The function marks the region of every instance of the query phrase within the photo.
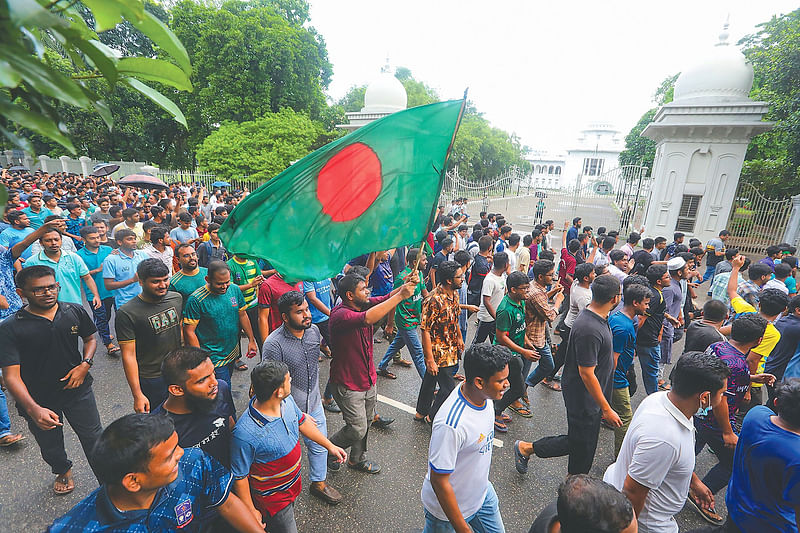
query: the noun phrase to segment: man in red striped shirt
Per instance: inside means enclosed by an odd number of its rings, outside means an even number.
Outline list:
[[[231,470],[235,479],[233,490],[258,520],[264,522],[271,533],[297,533],[292,503],[301,491],[301,456],[300,435],[308,438],[326,448],[330,459],[343,463],[346,459],[345,451],[331,443],[317,428],[315,421],[300,410],[291,396],[291,378],[286,364],[280,361],[267,360],[256,366],[251,373],[251,389],[254,395],[246,411],[238,421],[233,431],[231,447]]]

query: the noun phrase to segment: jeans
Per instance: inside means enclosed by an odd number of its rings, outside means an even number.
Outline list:
[[[417,371],[420,377],[424,379],[425,371],[424,355],[419,335],[419,327],[408,328],[400,326],[396,328],[397,334],[390,344],[384,356],[377,367],[381,370],[386,370],[393,357],[398,355],[404,345],[408,348]]]
[[[141,390],[150,403],[150,407],[151,411],[164,402],[168,397],[167,385],[162,377],[152,378],[144,378],[140,377],[139,380]]]
[[[540,382],[551,374],[554,369],[554,363],[551,346],[548,342],[545,342],[544,346],[540,348],[535,348],[540,357],[538,366],[526,379],[525,384],[530,387],[535,387]]]
[[[310,480],[313,482],[325,481],[327,473],[327,462],[328,452],[323,446],[303,436],[307,450],[310,470]],[[327,423],[323,407],[320,405],[316,409],[308,413],[317,423],[317,428],[323,435],[327,437]]]
[[[499,508],[499,501],[492,484],[490,482],[484,502],[479,510],[471,516],[465,518],[466,521],[475,533],[504,533],[505,530]],[[447,533],[455,531],[448,521],[440,520],[432,514],[426,509],[425,512],[425,525],[422,533]]]
[[[338,383],[331,383],[333,396],[341,410],[345,425],[336,433],[330,437],[330,441],[341,448],[351,448],[349,460],[352,464],[356,464],[364,460],[364,456],[367,448],[367,435],[376,411],[377,393],[375,385],[366,391],[353,391]]]
[[[720,490],[728,485],[732,474],[733,469],[734,449],[725,447],[721,433],[701,427],[697,427],[696,435],[695,450],[696,455],[700,453],[706,444],[712,449],[718,460],[717,464],[711,468],[702,480],[712,493],[716,494]]]
[[[701,282],[699,283],[704,283],[710,279],[712,284],[713,284],[713,280],[715,272],[715,266],[707,266],[705,271]]]
[[[636,345],[636,354],[639,358],[642,371],[642,379],[645,389],[647,395],[654,393],[658,390],[658,377],[659,365],[661,357],[660,350],[660,345],[649,347],[644,347]]]
[[[569,434],[542,438],[532,443],[535,456],[542,458],[558,457],[569,455],[568,471],[569,475],[578,474],[588,474],[592,465],[597,445],[601,420],[601,411],[594,412],[573,414],[567,413],[568,429]]]
[[[215,367],[215,376],[218,380],[222,380],[226,382],[231,389],[231,376],[233,372],[235,363],[232,362],[225,365],[219,367]]]
[[[508,362],[509,373],[508,377],[510,385],[509,389],[504,393],[501,399],[494,402],[495,412],[496,416],[501,415],[506,408],[512,403],[522,397],[524,391],[524,387],[522,373],[523,363],[520,355],[514,354]]]
[[[478,322],[478,326],[475,337],[472,344],[480,343],[484,342],[489,337],[490,342],[494,342],[495,337],[496,329],[495,321],[486,322],[479,320]]]
[[[9,413],[8,410],[6,397],[4,391],[0,387],[0,438],[4,437],[11,434],[10,427],[11,429]]]
[[[265,520],[266,528],[269,533],[297,533],[297,527],[294,514],[293,502],[291,503],[273,515],[271,516],[267,513],[262,513],[262,515]]]
[[[416,406],[416,412],[421,415],[429,415],[432,421],[440,407],[455,387],[456,382],[453,376],[459,365],[445,367],[439,367],[439,368],[436,376],[426,372],[421,385]],[[434,392],[437,382],[439,385],[439,391],[434,402]]]
[[[111,343],[110,322],[112,310],[114,306],[114,297],[112,296],[102,300],[99,308],[95,309],[90,306],[92,310],[94,322],[104,345],[108,346]]]
[[[59,398],[51,402],[40,402],[41,406],[56,412],[63,424],[64,416],[77,435],[87,459],[91,456],[94,447],[102,432],[102,427],[91,385],[84,383],[78,392],[73,391],[67,402]],[[64,444],[63,426],[58,426],[49,430],[40,429],[33,421],[28,414],[19,410],[27,422],[30,430],[39,446],[42,457],[50,466],[53,474],[60,475],[65,473],[71,469],[73,463],[68,459]]]

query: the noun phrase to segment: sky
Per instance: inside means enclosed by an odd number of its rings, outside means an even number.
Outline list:
[[[717,42],[726,18],[730,17],[730,42],[734,44],[773,16],[798,8],[797,0],[691,0],[656,1],[574,0],[551,1],[533,0],[311,0],[311,24],[324,37],[334,74],[328,93],[336,101],[352,86],[367,84],[389,59],[391,65],[408,67],[416,78],[434,87],[442,99],[459,98],[468,86],[469,98],[493,125],[520,136],[523,143],[536,150],[567,151],[588,122],[609,121],[625,135],[653,104],[652,96],[663,79],[693,65]]]

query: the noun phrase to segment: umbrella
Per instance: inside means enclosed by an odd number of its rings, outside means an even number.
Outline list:
[[[10,172],[29,172],[29,169],[25,167],[21,166],[13,166],[7,169]]]
[[[214,187],[230,187],[230,183],[229,183],[225,181],[216,181],[211,185]]]
[[[135,174],[128,175],[118,180],[118,184],[123,185],[140,187],[150,189],[154,189],[159,188],[166,189],[170,188],[163,181],[149,173],[141,173]]]
[[[107,163],[102,163],[94,166],[92,170],[91,175],[98,177],[104,177],[109,175],[116,171],[120,168],[120,165]]]

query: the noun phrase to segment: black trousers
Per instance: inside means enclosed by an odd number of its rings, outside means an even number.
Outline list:
[[[512,403],[521,398],[525,391],[524,377],[522,374],[523,364],[521,356],[514,354],[508,363],[509,372],[508,376],[510,387],[505,393],[500,400],[494,401],[495,413],[497,417]]]
[[[533,442],[534,454],[538,457],[543,458],[569,456],[568,471],[569,475],[580,474],[588,474],[592,466],[599,436],[601,411],[594,413],[567,414],[568,426],[568,434],[564,435],[545,437]]]
[[[419,392],[416,407],[416,412],[421,415],[428,415],[432,421],[442,404],[456,386],[456,381],[453,376],[459,365],[452,365],[454,366],[439,367],[437,375],[433,375],[426,371]],[[439,386],[439,391],[436,395],[436,400],[433,399],[437,382]]]
[[[554,355],[553,354],[554,367],[547,379],[552,380],[563,365],[565,361],[568,340],[571,330],[572,329],[564,325],[560,332],[561,341]]]
[[[258,306],[256,305],[246,310],[247,315],[259,350],[262,350],[262,345],[265,339],[261,339],[258,323]]]
[[[90,460],[93,449],[103,430],[90,382],[81,386],[82,390],[64,402],[55,401],[39,403],[58,415],[62,423],[65,417],[78,437],[86,457]],[[72,462],[68,459],[64,443],[63,425],[50,430],[40,429],[27,414],[20,409],[20,413],[27,420],[29,428],[39,446],[42,457],[50,466],[53,473],[59,475],[66,473],[72,466]]]
[[[487,322],[479,320],[478,322],[478,326],[475,337],[472,344],[485,342],[484,341],[488,338],[492,343],[495,338],[496,328],[496,324],[494,320]]]

